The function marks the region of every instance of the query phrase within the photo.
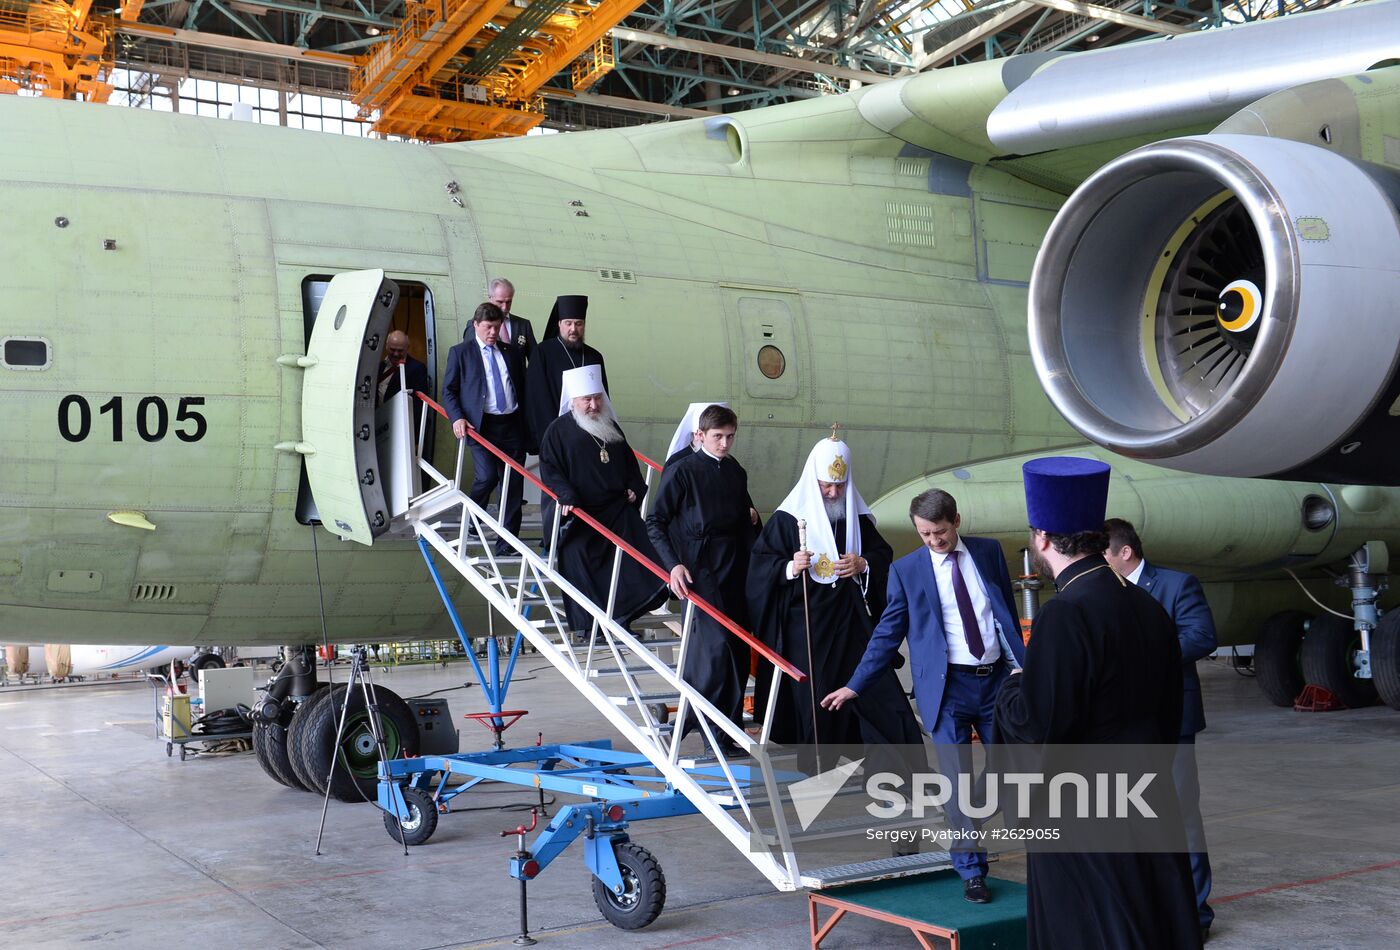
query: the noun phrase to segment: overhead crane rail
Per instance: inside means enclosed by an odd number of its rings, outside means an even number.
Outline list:
[[[451,0],[440,6],[409,2],[405,16],[391,36],[362,61],[351,77],[351,94],[363,118],[373,119],[376,132],[433,141],[454,141],[521,135],[543,121],[542,87],[558,73],[567,73],[575,90],[587,89],[613,68],[615,57],[608,31],[639,5],[639,0],[535,0],[524,6],[507,5],[506,0]]]

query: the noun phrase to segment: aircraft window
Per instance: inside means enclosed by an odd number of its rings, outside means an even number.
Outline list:
[[[771,345],[764,345],[758,352],[757,357],[758,367],[765,377],[772,379],[776,379],[782,376],[785,370],[785,358],[781,350]]]
[[[3,360],[6,367],[18,369],[45,369],[49,364],[49,345],[46,340],[33,338],[8,338],[3,343]]]
[[[1317,495],[1309,495],[1304,498],[1302,509],[1302,518],[1305,529],[1312,531],[1319,531],[1331,525],[1336,515],[1335,507],[1329,500]]]

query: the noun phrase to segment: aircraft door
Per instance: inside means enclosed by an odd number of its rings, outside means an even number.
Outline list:
[[[340,536],[367,545],[388,527],[390,515],[386,504],[375,441],[376,383],[383,347],[399,294],[399,287],[379,269],[342,273],[332,278],[317,313],[308,348],[302,392],[302,450],[311,494],[324,526]]]

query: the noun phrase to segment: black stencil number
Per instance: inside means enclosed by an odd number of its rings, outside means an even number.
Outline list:
[[[144,442],[153,443],[164,440],[171,430],[170,409],[164,397],[147,396],[140,399],[134,412],[136,432]],[[67,441],[76,443],[86,440],[92,431],[92,408],[83,395],[68,394],[59,402],[57,418],[60,435]],[[175,416],[175,434],[180,441],[190,443],[201,441],[208,432],[207,418],[196,408],[204,405],[206,397],[179,397]],[[111,417],[112,442],[123,442],[125,433],[122,396],[114,396],[98,408],[99,414]]]

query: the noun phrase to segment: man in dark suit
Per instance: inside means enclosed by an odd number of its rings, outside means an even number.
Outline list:
[[[408,389],[431,395],[431,383],[426,365],[409,354],[410,339],[405,332],[396,330],[389,333],[385,343],[385,355],[380,367],[377,404],[383,404],[401,390],[399,368],[403,367]],[[416,415],[421,402],[414,399]]]
[[[500,345],[498,338],[505,314],[492,303],[482,303],[473,314],[472,332],[449,351],[442,398],[457,439],[466,438],[468,425],[512,459],[524,463],[527,438],[524,407],[524,371],[518,351]],[[470,498],[483,508],[501,481],[506,465],[475,441],[469,441],[475,473]],[[522,514],[523,478],[517,473],[511,473],[508,491],[500,503],[501,525],[512,534],[518,534]],[[502,541],[497,543],[496,554],[512,554],[512,549]]]
[[[1178,754],[1173,765],[1173,774],[1188,835],[1191,871],[1202,932],[1207,933],[1214,919],[1214,912],[1208,902],[1212,879],[1199,810],[1199,792],[1194,747],[1196,734],[1206,728],[1201,688],[1196,662],[1216,650],[1217,638],[1212,614],[1199,581],[1193,575],[1160,567],[1145,561],[1141,539],[1131,522],[1111,517],[1103,525],[1110,539],[1103,557],[1121,576],[1145,590],[1166,609],[1175,624],[1182,655],[1183,702]]]
[[[525,317],[512,313],[512,308],[515,289],[511,281],[500,276],[491,280],[488,290],[488,301],[498,307],[505,316],[499,336],[500,343],[505,347],[515,349],[521,357],[521,365],[527,368],[536,346],[536,339],[531,322]]]
[[[927,550],[917,550],[894,562],[889,576],[887,604],[861,662],[847,686],[828,695],[822,705],[833,709],[859,694],[894,663],[901,643],[907,638],[916,699],[923,724],[939,750],[941,770],[946,774],[971,771],[970,755],[959,754],[946,761],[955,746],[969,745],[973,727],[984,744],[991,741],[996,696],[1003,679],[1021,663],[1024,650],[1012,606],[1014,600],[1007,563],[999,544],[994,540],[959,535],[961,521],[953,495],[935,488],[914,497],[909,515]],[[986,883],[987,862],[984,850],[952,850],[953,865],[964,882],[965,899],[983,904],[991,899]],[[945,811],[951,828],[964,831],[975,826],[951,805]]]

